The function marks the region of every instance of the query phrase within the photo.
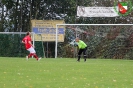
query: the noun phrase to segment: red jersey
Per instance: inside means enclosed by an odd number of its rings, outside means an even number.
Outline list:
[[[28,42],[30,41],[31,42],[32,41],[30,36],[28,35],[24,37],[22,41],[24,42],[26,50],[27,49],[29,49],[32,45]]]

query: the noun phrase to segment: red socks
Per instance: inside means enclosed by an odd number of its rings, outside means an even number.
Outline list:
[[[34,53],[30,53],[28,56],[29,59],[33,54]]]
[[[31,56],[35,56],[33,57],[37,59],[35,60],[38,60],[38,56],[34,53],[30,53],[28,56],[29,59]]]

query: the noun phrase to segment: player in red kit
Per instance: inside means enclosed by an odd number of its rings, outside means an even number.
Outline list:
[[[38,58],[37,54],[36,56],[36,52],[33,45],[32,44],[31,36],[29,32],[27,32],[25,37],[23,38],[22,43],[25,44],[26,51],[27,50],[31,53],[27,56],[26,57],[27,61],[31,56],[34,56],[34,58],[37,58],[35,59],[39,61],[41,58]]]

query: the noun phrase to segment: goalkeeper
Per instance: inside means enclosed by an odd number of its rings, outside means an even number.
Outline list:
[[[86,61],[86,57],[87,57],[86,53],[87,49],[87,45],[81,40],[78,38],[75,39],[77,45],[79,49],[78,54],[78,60],[76,61],[80,62],[80,58],[83,51],[84,59],[85,63]]]

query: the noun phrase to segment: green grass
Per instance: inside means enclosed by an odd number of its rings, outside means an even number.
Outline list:
[[[0,57],[0,88],[133,88],[133,61],[131,60],[118,60],[106,59],[108,60],[102,59],[88,59],[85,63],[82,58],[80,62],[76,62],[76,59],[63,59],[65,58],[59,59],[50,59],[52,58],[46,59],[42,59],[39,61],[37,61],[33,58],[29,59],[27,62],[25,58],[18,58]]]

